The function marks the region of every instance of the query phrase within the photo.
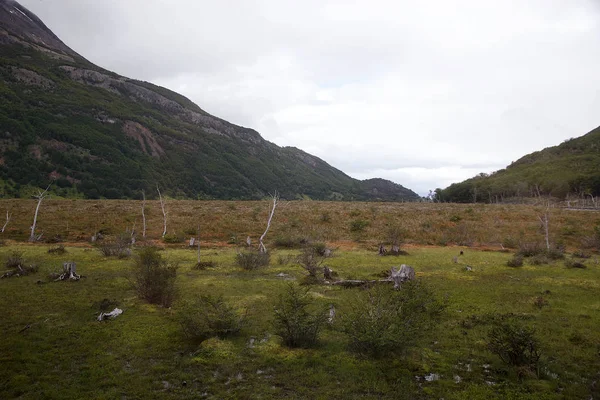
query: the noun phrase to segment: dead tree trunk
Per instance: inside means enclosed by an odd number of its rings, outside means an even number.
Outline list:
[[[36,238],[35,231],[37,223],[37,218],[40,206],[42,202],[42,201],[46,196],[46,194],[49,189],[51,185],[51,183],[43,192],[41,191],[34,197],[38,200],[37,205],[35,210],[33,223],[31,227],[31,230],[29,240],[30,242],[34,242],[40,239],[41,235],[37,236]]]
[[[158,191],[161,208],[163,215],[163,230],[162,237],[164,238],[166,234],[167,230],[167,212],[165,209],[165,202],[163,198],[159,189],[158,184],[157,186],[157,191]]]
[[[270,211],[267,223],[267,226],[264,232],[261,236],[259,240],[259,250],[262,254],[267,252],[267,250],[263,242],[264,238],[266,235],[270,227],[279,198],[277,193],[276,191],[272,198],[273,200],[273,204],[271,209],[270,207]]]
[[[200,227],[198,224],[197,233],[197,263],[200,264],[200,231]]]
[[[549,235],[549,225],[548,214],[547,212],[542,216],[538,216],[544,230],[546,246],[547,250],[550,250]]]
[[[145,191],[142,191],[142,198],[143,196],[142,205],[142,216],[143,226],[142,237],[145,238],[146,238],[146,223],[145,208],[146,202]]]
[[[4,232],[7,226],[10,221],[12,215],[10,214],[8,210],[6,212],[6,221],[1,230],[1,233],[5,233]]]

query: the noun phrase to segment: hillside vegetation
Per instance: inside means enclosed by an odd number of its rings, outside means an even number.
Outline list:
[[[16,2],[0,2],[0,20],[2,27],[0,38],[0,197],[27,196],[32,188],[45,187],[54,180],[53,193],[65,197],[104,198],[141,198],[142,189],[151,197],[156,197],[156,185],[174,198],[259,199],[277,190],[283,198],[402,201],[418,199],[417,193],[391,182],[357,181],[318,158],[293,147],[280,147],[263,139],[256,131],[232,124],[209,114],[186,98],[165,88],[123,77],[92,64],[66,46],[34,15]]]
[[[437,200],[449,202],[496,202],[511,198],[517,198],[543,196],[550,196],[562,199],[569,197],[594,196],[600,196],[600,127],[581,137],[568,140],[559,145],[526,155],[509,166],[490,175],[483,174],[437,191]]]

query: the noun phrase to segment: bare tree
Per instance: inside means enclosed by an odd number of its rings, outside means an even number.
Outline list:
[[[162,196],[158,186],[157,184],[157,189],[159,196],[160,203],[163,215],[163,226],[164,226],[162,235],[163,239],[166,234],[167,230],[167,212],[165,209],[165,201]]]
[[[268,216],[267,226],[264,232],[261,236],[259,240],[259,251],[266,254],[267,250],[263,242],[263,240],[267,233],[270,227],[279,198],[278,194],[276,191],[275,193],[272,197],[273,202],[272,207],[273,208],[270,208],[269,218]]]
[[[549,227],[548,210],[546,210],[545,214],[542,216],[538,216],[544,230],[546,246],[547,250],[550,250],[549,235]]]
[[[200,225],[198,225],[197,230],[197,263],[200,264],[200,229]]]
[[[10,214],[8,209],[7,208],[6,215],[6,221],[1,230],[1,233],[4,233],[7,226],[10,221],[12,214]]]
[[[37,218],[40,206],[44,198],[47,197],[47,193],[52,183],[48,185],[48,187],[43,191],[39,191],[38,195],[37,195],[33,197],[37,199],[38,200],[37,205],[35,210],[33,223],[31,227],[31,231],[29,239],[30,243],[36,241],[40,239],[42,235],[40,235],[36,237],[35,232],[36,227],[37,223]]]
[[[145,209],[146,201],[145,192],[146,191],[142,190],[142,198],[143,196],[142,205],[142,214],[143,226],[142,237],[145,238],[146,238],[146,222]]]

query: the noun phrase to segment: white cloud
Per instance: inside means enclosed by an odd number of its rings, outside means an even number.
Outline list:
[[[187,95],[207,111],[232,122],[257,129],[267,140],[308,150],[351,175],[360,178],[385,177],[425,194],[429,188],[441,187],[477,174],[504,166],[525,154],[585,133],[599,124],[597,116],[600,105],[600,76],[597,72],[600,56],[600,6],[593,0],[556,0],[510,1],[474,0],[417,2],[384,0],[358,0],[351,3],[339,0],[246,0],[217,2],[192,0],[62,0],[58,2],[21,1],[41,18],[70,46],[94,62],[124,75],[157,83]]]

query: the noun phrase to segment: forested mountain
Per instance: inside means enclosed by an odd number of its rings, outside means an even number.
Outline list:
[[[585,195],[600,196],[600,128],[596,128],[584,136],[568,140],[557,146],[551,147],[526,155],[509,166],[490,175],[482,174],[462,182],[454,184],[443,190],[437,190],[437,198],[442,201],[455,202],[492,202],[512,197],[522,197],[551,196],[562,199],[570,195]]]
[[[0,0],[0,196],[16,197],[35,187],[44,187],[54,180],[53,190],[59,195],[92,198],[137,198],[142,192],[155,193],[157,185],[170,196],[182,198],[255,199],[277,190],[284,199],[296,198],[399,201],[419,199],[416,193],[392,182],[380,180],[357,181],[316,157],[292,147],[280,147],[263,139],[256,131],[235,125],[209,114],[186,98],[167,89],[121,76],[92,64],[67,46],[31,12],[13,0]]]

